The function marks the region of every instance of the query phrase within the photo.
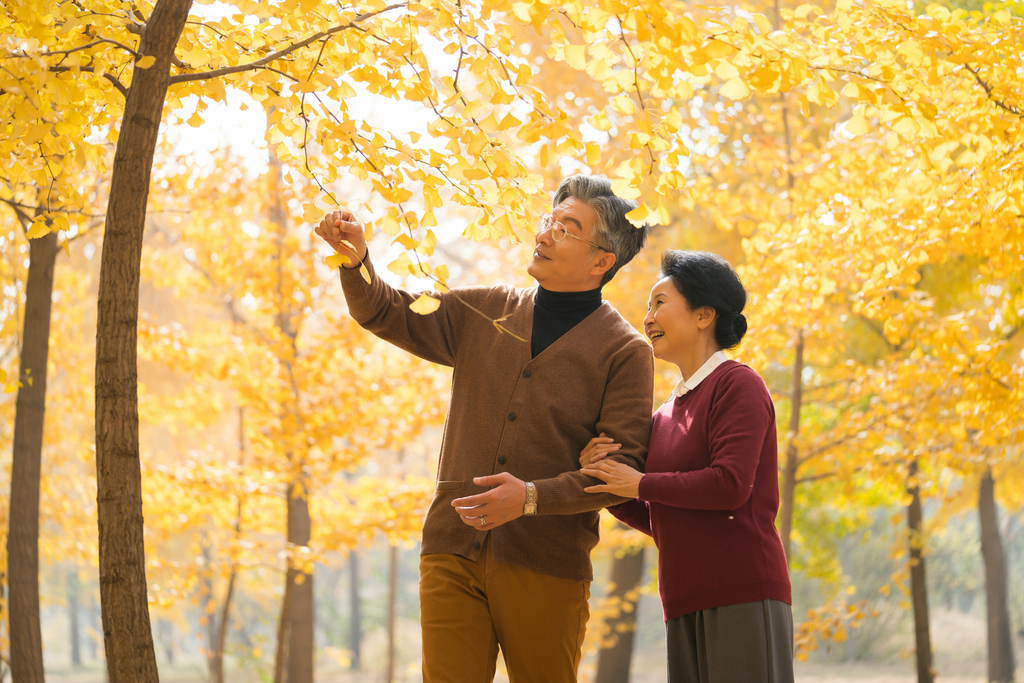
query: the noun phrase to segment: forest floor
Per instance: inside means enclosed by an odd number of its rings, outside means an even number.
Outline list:
[[[880,619],[858,629],[847,642],[826,644],[807,661],[796,663],[796,683],[916,683],[911,634],[907,624]],[[985,620],[976,612],[966,614],[939,608],[933,611],[932,636],[938,683],[986,683],[985,642]],[[386,639],[383,628],[366,634],[363,646],[364,672],[351,672],[331,648],[318,652],[316,683],[383,683]],[[638,630],[631,669],[630,683],[665,683],[664,625],[658,620],[643,620]],[[46,672],[48,683],[104,683],[106,678],[100,661],[91,658],[77,671],[64,664],[69,659],[66,642],[55,629],[46,641]],[[198,648],[198,641],[178,641],[178,653],[173,665],[159,657],[161,683],[205,683],[209,681],[205,662]],[[419,664],[419,623],[404,619],[400,623],[395,683],[417,683],[421,680]],[[272,674],[265,660],[260,666],[244,665],[229,656],[226,679],[229,683],[261,683],[269,680]],[[580,666],[579,683],[591,683],[595,673],[596,655],[590,652]],[[655,613],[658,606],[654,596],[641,605],[647,615]],[[509,683],[500,657],[495,683]],[[1017,640],[1017,662],[1024,665],[1024,641]],[[1019,666],[1016,680],[1024,682],[1024,666]]]
[[[796,683],[917,683],[911,662],[899,665],[863,663],[848,664],[801,664],[796,667]],[[104,683],[105,677],[102,671],[88,670],[74,672],[47,670],[47,680],[53,683]],[[208,680],[204,672],[192,666],[181,669],[162,669],[161,674],[161,683],[204,683]],[[317,683],[383,683],[380,672],[348,673],[338,672],[331,675],[317,676]],[[951,673],[937,677],[937,683],[986,683],[986,675],[982,671],[975,673]],[[664,674],[658,675],[647,672],[634,672],[629,683],[665,683]],[[244,683],[260,681],[260,677],[247,673],[234,672],[227,677],[231,683]],[[396,679],[402,683],[415,683],[420,680],[418,676],[407,676]],[[1024,680],[1024,667],[1018,669],[1017,681]],[[495,682],[508,681],[503,677],[499,676]],[[587,679],[581,678],[581,683]]]

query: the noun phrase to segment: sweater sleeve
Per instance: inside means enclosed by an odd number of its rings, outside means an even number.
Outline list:
[[[364,262],[371,277],[368,284],[358,269],[340,268],[340,279],[350,314],[358,324],[376,336],[428,361],[453,367],[456,353],[454,341],[457,337],[454,331],[450,314],[453,301],[448,294],[432,295],[440,300],[440,307],[431,314],[421,315],[410,310],[409,305],[420,296],[392,287],[382,280],[376,272],[368,254]]]
[[[596,427],[597,433],[606,433],[622,445],[621,449],[609,458],[623,463],[642,472],[646,461],[651,429],[653,401],[653,357],[650,347],[638,340],[618,353],[619,358],[612,362]],[[574,514],[596,510],[624,502],[624,498],[608,493],[594,494],[583,492],[585,487],[603,484],[600,480],[582,474],[577,466],[576,470],[565,472],[553,478],[536,481],[538,514]]]
[[[650,510],[647,503],[638,499],[633,499],[619,505],[612,506],[608,508],[608,512],[620,521],[634,529],[640,531],[649,536],[653,536],[650,515]]]
[[[706,510],[733,510],[742,506],[751,494],[763,444],[771,424],[773,408],[767,389],[758,374],[743,365],[731,371],[715,387],[716,394],[711,400],[707,417],[710,466],[700,470],[644,474],[639,485],[639,499],[682,508]]]

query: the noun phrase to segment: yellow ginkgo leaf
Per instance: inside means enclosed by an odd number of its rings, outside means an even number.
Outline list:
[[[870,131],[870,123],[863,115],[857,114],[850,119],[846,124],[845,131],[851,135],[857,136],[865,134]]]
[[[743,79],[737,76],[727,81],[720,90],[721,94],[731,99],[736,100],[744,99],[750,95],[750,91]]]
[[[332,268],[341,267],[352,263],[350,257],[339,253],[335,253],[325,258],[323,263]]]
[[[412,311],[421,315],[426,315],[432,313],[438,309],[440,305],[440,301],[437,299],[424,294],[422,294],[417,300],[410,304],[410,308]]]
[[[25,235],[30,239],[34,239],[42,237],[51,232],[50,228],[44,221],[36,221],[31,226]]]
[[[153,66],[156,60],[155,56],[149,55],[143,57],[136,62],[136,68],[143,69],[147,69]]]

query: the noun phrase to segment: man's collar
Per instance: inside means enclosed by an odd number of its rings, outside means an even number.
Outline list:
[[[721,351],[717,351],[688,379],[680,379],[673,390],[669,398],[671,400],[684,395],[693,390],[705,379],[720,365],[728,360],[727,356]]]

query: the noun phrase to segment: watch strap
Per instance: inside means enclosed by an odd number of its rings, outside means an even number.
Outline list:
[[[526,516],[532,516],[537,514],[537,493],[535,484],[531,482],[526,482],[526,501],[523,513]]]

